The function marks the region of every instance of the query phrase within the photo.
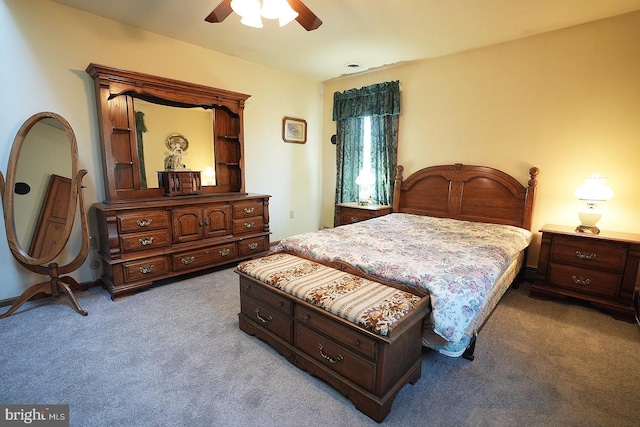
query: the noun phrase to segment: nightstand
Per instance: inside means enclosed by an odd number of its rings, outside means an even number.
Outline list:
[[[336,204],[336,210],[337,226],[353,223],[366,220],[372,218],[383,216],[391,213],[393,207],[386,205],[361,205],[355,201],[351,203],[340,203]]]
[[[576,232],[574,227],[554,225],[546,225],[541,229],[542,239],[537,272],[535,281],[531,288],[531,296],[536,298],[563,297],[571,297],[590,302],[593,306],[611,314],[614,318],[633,322],[635,317],[633,298],[634,290],[640,287],[640,279],[638,275],[640,260],[640,234],[602,231],[598,234]]]

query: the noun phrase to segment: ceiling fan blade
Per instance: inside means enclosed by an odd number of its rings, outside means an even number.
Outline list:
[[[223,0],[204,20],[210,23],[220,23],[229,16],[232,12],[231,4],[231,0]]]
[[[290,5],[299,15],[295,18],[298,23],[302,26],[308,31],[316,30],[322,23],[322,21],[305,5],[299,0],[287,0]]]

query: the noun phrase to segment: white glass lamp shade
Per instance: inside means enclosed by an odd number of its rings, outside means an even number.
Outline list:
[[[234,12],[241,16],[241,23],[248,26],[256,28],[262,28],[263,26],[261,18],[261,5],[259,0],[233,0],[231,3],[231,7]]]
[[[613,192],[609,187],[605,185],[606,178],[597,174],[593,174],[585,179],[585,183],[574,192],[575,197],[585,202],[584,207],[579,211],[578,215],[581,223],[575,230],[581,232],[587,231],[591,231],[596,234],[600,232],[596,225],[601,218],[602,214],[599,208],[599,203],[613,198]]]
[[[355,182],[359,187],[359,203],[362,205],[366,205],[371,204],[371,199],[373,192],[373,186],[375,183],[375,178],[370,171],[363,170],[356,179]]]
[[[280,11],[278,18],[279,22],[279,26],[282,27],[286,25],[298,17],[299,13],[293,10],[287,2],[286,0],[280,0],[283,6]]]

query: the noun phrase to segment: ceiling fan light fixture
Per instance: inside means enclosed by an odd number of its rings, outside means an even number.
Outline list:
[[[256,28],[262,28],[263,26],[260,14],[261,5],[259,0],[233,0],[231,3],[232,10],[242,18],[240,22],[245,25]]]
[[[291,22],[298,17],[299,13],[292,9],[286,0],[280,0],[282,3],[282,7],[280,11],[278,19],[279,19],[279,26],[282,27],[286,25]]]
[[[278,19],[280,13],[280,9],[282,8],[282,0],[263,0],[262,3],[261,14],[263,18],[270,19]]]

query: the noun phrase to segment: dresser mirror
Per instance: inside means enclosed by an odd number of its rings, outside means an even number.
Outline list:
[[[214,164],[215,166],[213,128],[214,117],[213,110],[201,108],[186,108],[162,105],[135,98],[133,102],[136,119],[136,142],[138,150],[138,170],[141,188],[159,188],[157,172],[165,168],[170,158],[169,154],[172,148],[179,144],[184,153],[183,163],[189,170],[202,171],[204,185],[215,185]]]
[[[76,270],[86,259],[88,252],[88,230],[81,185],[82,179],[87,170],[78,170],[77,144],[72,128],[66,120],[56,113],[42,112],[30,117],[19,130],[15,138],[8,162],[6,180],[0,173],[0,184],[8,245],[14,257],[20,264],[31,272],[49,276],[51,280],[30,286],[0,318],[9,316],[28,300],[39,294],[59,296],[61,292],[65,294],[79,313],[86,315],[86,311],[82,310],[73,294],[73,290],[85,289],[69,276],[60,276]],[[69,253],[68,244],[78,210],[81,223],[81,244],[75,257]],[[64,262],[68,264],[62,265],[55,261]]]
[[[199,195],[244,193],[243,124],[244,104],[249,95],[136,72],[121,70],[90,63],[86,71],[94,79],[97,111],[99,119],[105,189],[108,203],[163,197],[165,191],[158,186],[157,173],[166,169],[167,147],[165,143],[171,135],[179,135],[189,141],[189,147],[184,156],[184,163],[190,170],[202,172],[202,188]]]

